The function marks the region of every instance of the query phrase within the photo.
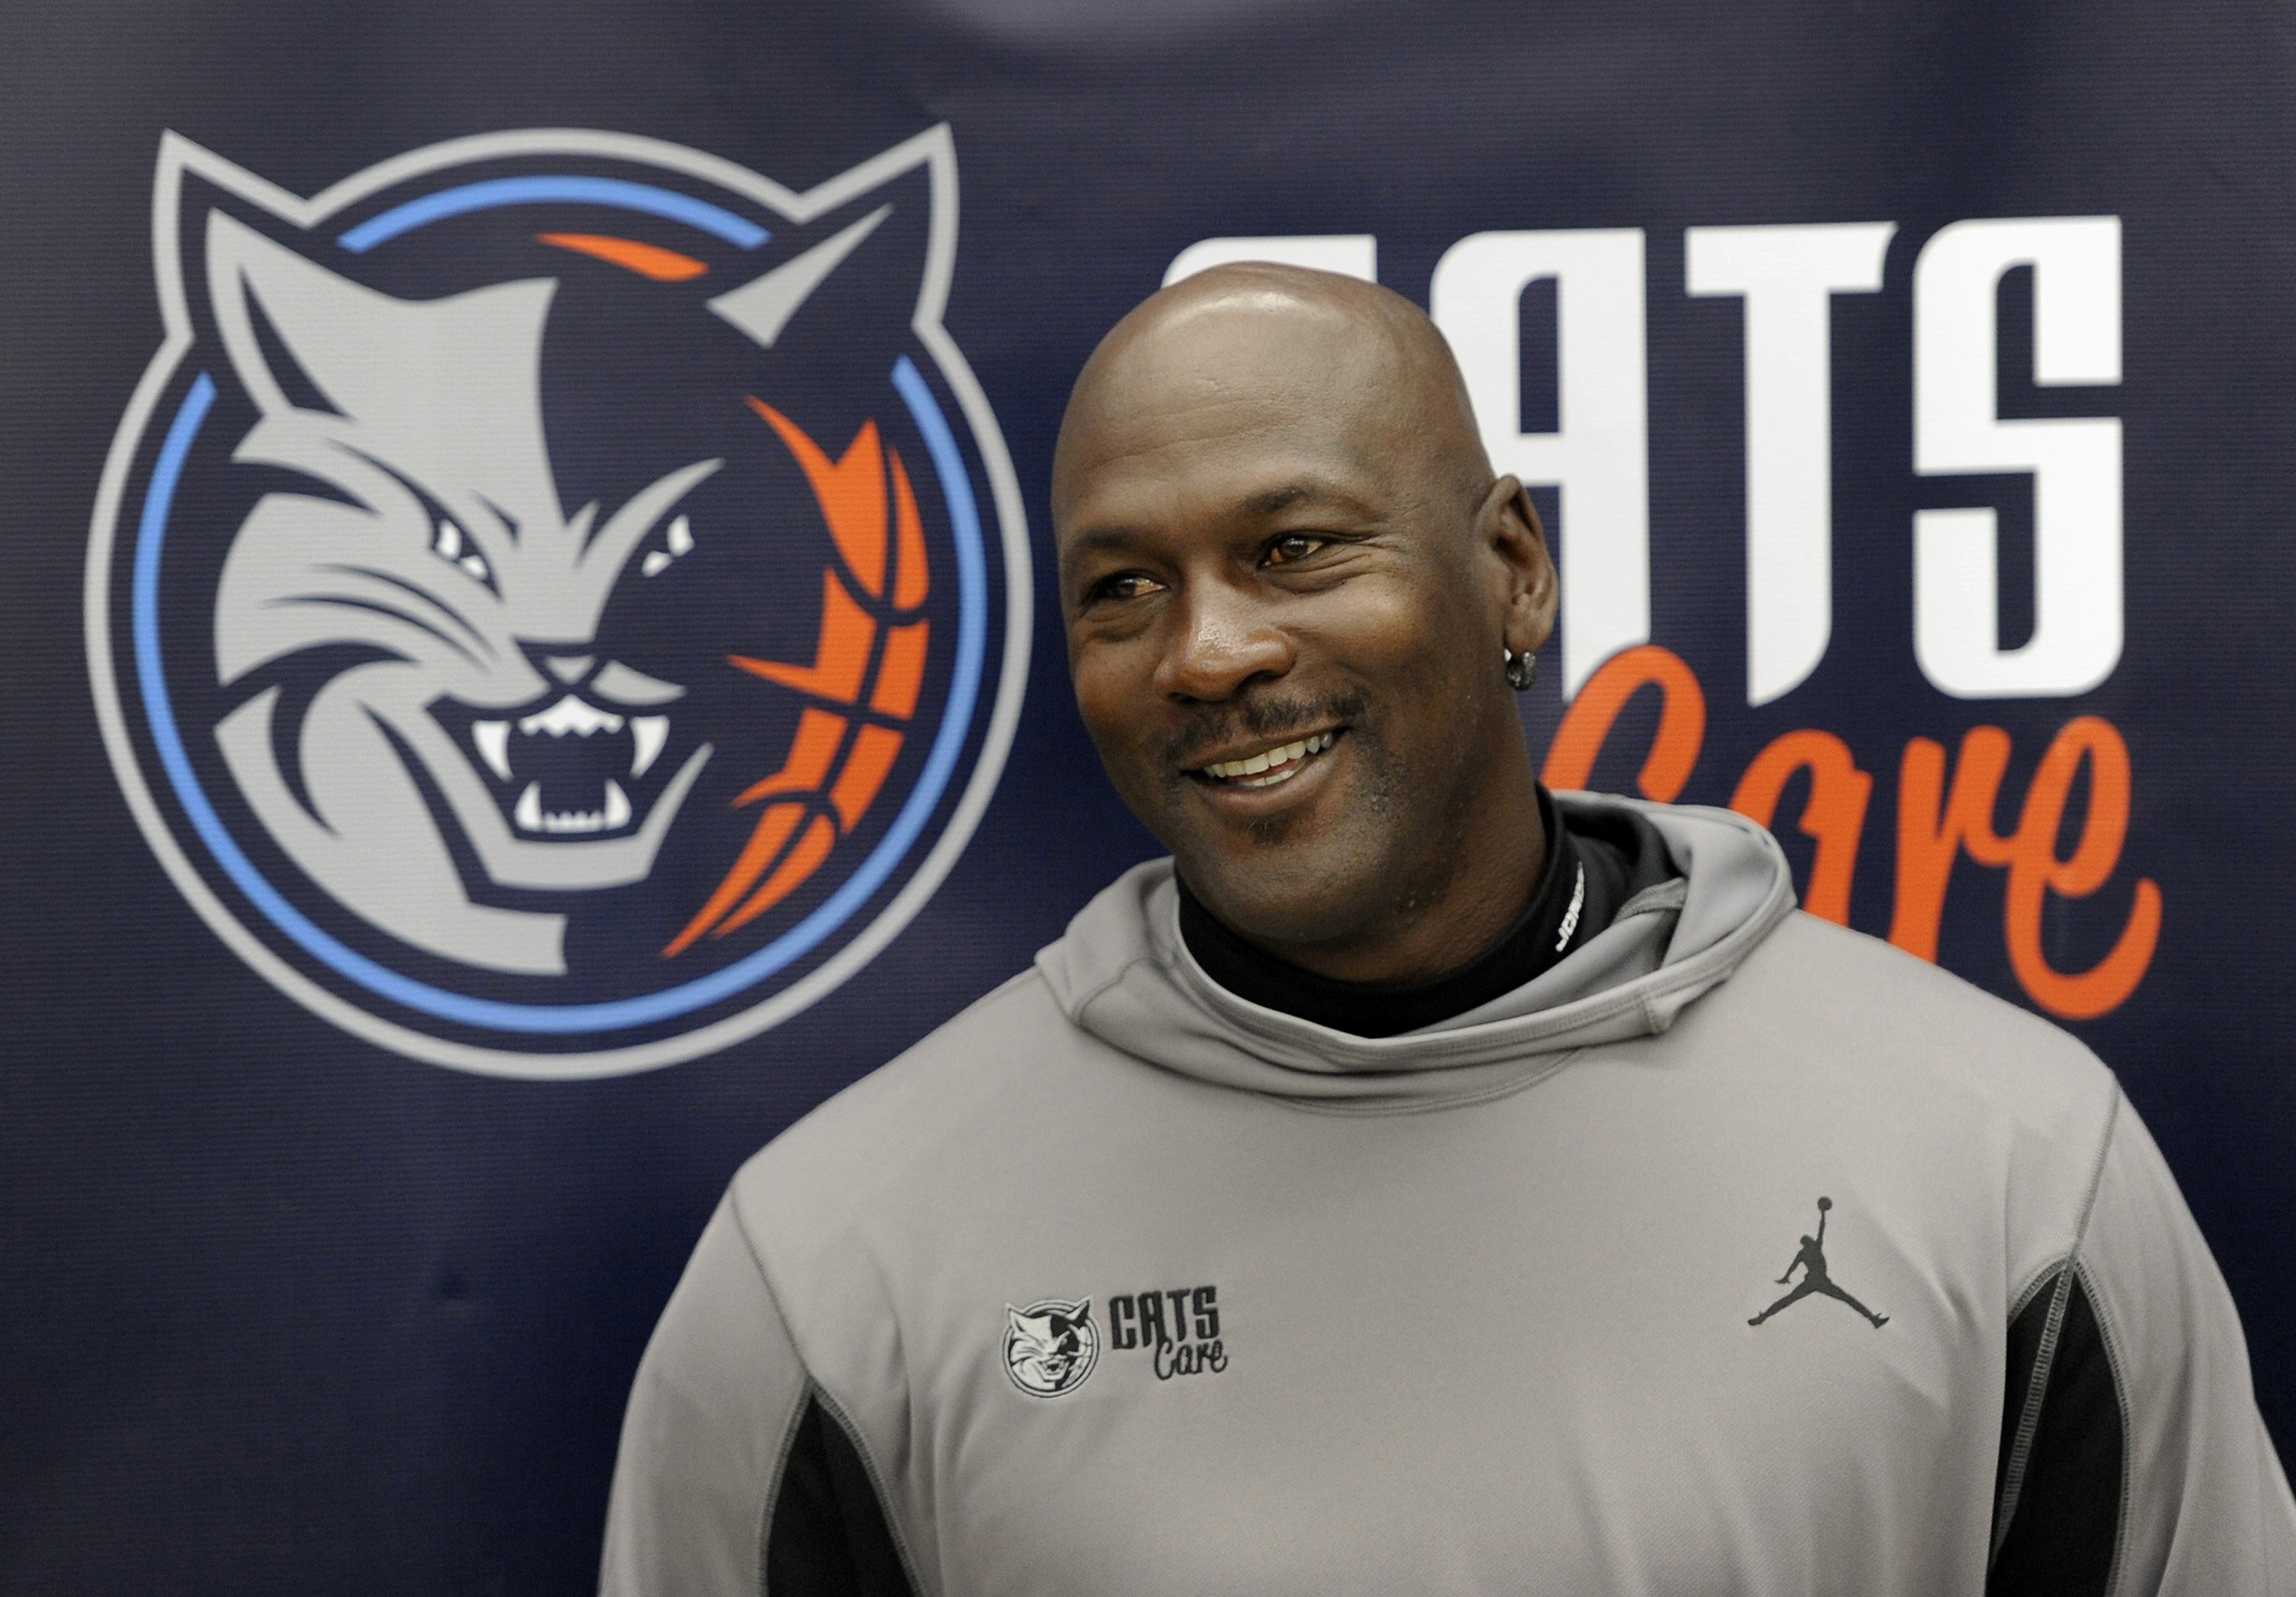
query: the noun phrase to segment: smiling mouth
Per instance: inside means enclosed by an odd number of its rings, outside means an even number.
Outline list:
[[[1255,789],[1272,788],[1293,778],[1305,769],[1309,761],[1332,748],[1341,731],[1335,728],[1237,759],[1210,763],[1192,773],[1194,776],[1226,786]]]

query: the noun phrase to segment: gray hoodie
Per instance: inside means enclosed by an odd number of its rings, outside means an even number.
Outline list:
[[[1642,806],[1678,872],[1544,975],[1484,1007],[1401,1037],[1360,1039],[1250,1004],[1211,982],[1181,940],[1169,862],[1137,867],[1097,897],[1027,971],[788,1131],[743,1168],[703,1236],[637,1373],[613,1491],[603,1582],[610,1593],[1850,1593],[1920,1597],[2046,1588],[2105,1593],[2296,1593],[2296,1507],[2255,1409],[2235,1311],[2156,1150],[2106,1069],[2065,1034],[1885,945],[1793,912],[1788,870],[1768,834],[1727,812]],[[1563,795],[1565,812],[1627,801]]]

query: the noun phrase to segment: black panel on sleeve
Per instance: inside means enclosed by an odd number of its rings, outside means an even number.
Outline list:
[[[1987,1597],[2095,1597],[2108,1591],[2120,1531],[2126,1428],[2109,1350],[2084,1283],[2077,1272],[2070,1282],[2031,1445],[2025,1460],[2013,1519],[1992,1566]],[[2054,1283],[2037,1294],[2012,1326],[1997,1503],[2056,1289]]]
[[[2026,1307],[2014,1317],[2008,1330],[2003,1418],[1997,1452],[1996,1483],[1989,1524],[1998,1526],[2003,1494],[2006,1486],[2012,1452],[2031,1386],[2050,1308],[2059,1277],[2054,1274],[2033,1291]]]
[[[767,1597],[914,1597],[881,1501],[854,1441],[816,1397],[810,1398],[794,1433],[768,1519],[763,1572]]]

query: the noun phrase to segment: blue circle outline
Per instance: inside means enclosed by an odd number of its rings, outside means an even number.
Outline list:
[[[217,394],[213,378],[201,371],[171,422],[153,469],[140,517],[131,591],[132,635],[137,683],[160,760],[191,823],[226,875],[274,926],[321,962],[363,987],[418,1012],[469,1026],[515,1033],[563,1036],[627,1028],[675,1019],[731,997],[801,959],[833,934],[880,889],[922,833],[955,768],[977,705],[987,639],[987,568],[977,504],[956,439],[921,372],[906,354],[895,362],[891,379],[919,428],[942,483],[955,537],[960,596],[955,679],[924,768],[885,837],[840,888],[789,932],[730,966],[678,987],[634,998],[578,1004],[541,1005],[469,997],[414,980],[358,954],[312,922],[273,888],[224,827],[193,771],[175,717],[161,664],[158,582],[168,519],[185,461]]]
[[[381,213],[340,234],[337,243],[354,253],[365,253],[392,238],[447,217],[508,205],[554,202],[583,203],[636,211],[685,223],[709,233],[745,250],[757,249],[772,236],[764,226],[691,195],[627,180],[569,175],[545,175],[483,180],[430,193]]]

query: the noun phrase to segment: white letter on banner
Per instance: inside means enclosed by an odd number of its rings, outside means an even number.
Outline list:
[[[1165,287],[1213,266],[1245,261],[1265,261],[1325,271],[1369,282],[1376,282],[1376,236],[1368,234],[1342,234],[1207,239],[1190,245],[1173,259],[1163,278]]]
[[[1874,292],[1882,289],[1886,252],[1894,223],[1691,228],[1686,233],[1686,291],[1692,296],[1743,296],[1747,547],[1747,702],[1755,707],[1780,698],[1810,676],[1825,654],[1831,627],[1830,299],[1836,292]]]
[[[1531,485],[1555,486],[1561,495],[1563,692],[1570,696],[1608,656],[1649,639],[1648,507],[1644,235],[1639,229],[1481,233],[1458,241],[1439,261],[1431,287],[1432,314],[1458,358],[1494,468]],[[1557,282],[1559,431],[1526,434],[1521,427],[1520,305],[1526,286],[1550,277]]]
[[[2041,386],[2113,385],[2121,381],[2120,218],[2093,217],[1961,221],[1941,230],[1924,245],[1915,268],[1915,467],[1921,475],[2025,471],[2034,474],[2034,629],[2029,643],[2011,651],[1998,647],[1997,512],[1988,508],[1926,510],[1915,513],[1916,657],[1927,678],[1942,692],[1964,698],[2079,694],[2106,679],[2117,664],[2123,640],[2121,425],[2118,418],[1997,420],[1996,294],[2000,277],[2015,266],[2033,266],[2035,383]]]

